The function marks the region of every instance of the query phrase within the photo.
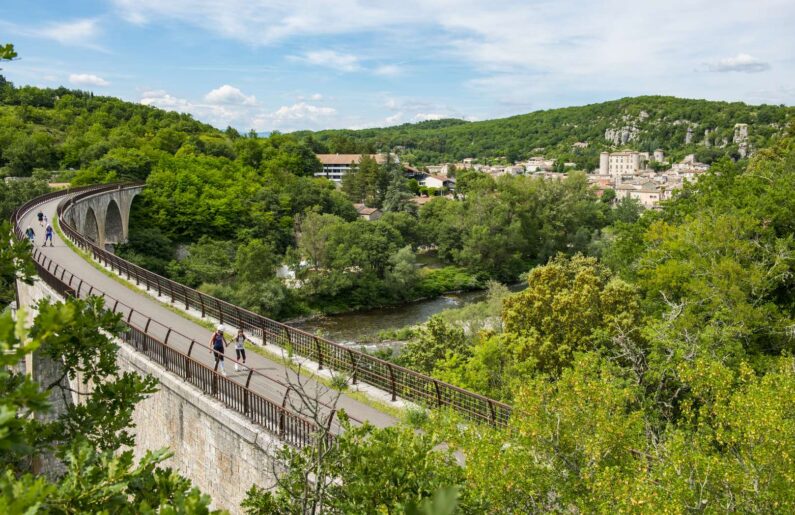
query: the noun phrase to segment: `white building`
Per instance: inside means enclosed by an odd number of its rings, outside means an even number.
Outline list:
[[[551,171],[554,166],[554,160],[549,160],[542,157],[537,156],[535,157],[531,157],[524,165],[527,172],[546,171]]]
[[[641,183],[637,182],[625,183],[620,184],[615,188],[616,194],[616,199],[620,200],[624,198],[630,198],[638,200],[643,207],[650,209],[658,206],[660,201],[665,199],[665,188],[651,181]]]
[[[617,177],[624,175],[635,175],[643,169],[648,158],[648,154],[632,151],[627,151],[623,152],[616,152],[612,153],[604,152],[600,153],[600,163],[599,174]]]
[[[353,167],[358,166],[362,156],[358,154],[316,154],[317,159],[321,162],[323,168],[322,172],[314,173],[315,177],[324,177],[337,183],[341,182],[343,176]],[[369,156],[374,158],[379,165],[385,164],[387,156],[384,154],[374,154]],[[391,157],[394,162],[399,163],[399,158],[393,154]]]
[[[455,188],[455,179],[448,177],[445,175],[428,175],[418,181],[420,186],[431,188],[441,189],[446,187],[451,190]]]

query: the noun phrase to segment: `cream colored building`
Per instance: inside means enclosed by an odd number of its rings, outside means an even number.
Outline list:
[[[353,167],[358,165],[362,156],[359,154],[316,154],[317,159],[321,162],[323,168],[322,171],[314,174],[315,177],[324,177],[337,183],[341,182],[343,176]],[[387,160],[386,154],[371,154],[370,157],[375,159],[379,165],[384,164]],[[392,154],[392,160],[399,163],[398,157]]]
[[[623,183],[615,187],[616,195],[616,200],[620,200],[624,198],[629,198],[638,200],[643,207],[649,209],[657,207],[660,201],[666,199],[666,191],[664,187],[653,182],[649,181],[642,183]]]
[[[645,168],[646,161],[648,160],[648,154],[632,151],[625,151],[623,152],[612,152],[614,153],[602,152],[600,155],[600,163],[599,174],[617,177],[628,175],[635,175]]]

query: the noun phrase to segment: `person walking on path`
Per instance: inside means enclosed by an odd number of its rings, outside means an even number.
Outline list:
[[[25,232],[25,233],[31,244],[31,245],[35,245],[35,232],[32,227],[32,226],[29,225]]]
[[[210,352],[214,354],[216,364],[224,376],[226,376],[224,365],[224,349],[227,344],[224,337],[224,325],[219,325],[210,340],[210,344],[211,348]]]
[[[45,231],[45,239],[44,244],[43,246],[47,247],[47,242],[49,241],[51,247],[53,247],[53,229],[51,225],[47,224]]]
[[[41,211],[40,210],[37,214],[37,216],[40,226],[43,226],[44,224],[44,213]]]
[[[238,371],[238,362],[242,361],[243,365],[243,369],[245,370],[246,356],[244,344],[247,339],[243,331],[243,329],[239,329],[236,337],[234,341],[235,343],[235,350],[236,356],[235,371]]]

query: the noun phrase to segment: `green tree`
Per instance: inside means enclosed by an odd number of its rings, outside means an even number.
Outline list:
[[[520,345],[527,359],[534,360],[538,370],[555,372],[569,365],[574,353],[580,350],[588,350],[611,345],[613,337],[633,331],[638,326],[640,314],[640,297],[633,286],[619,279],[614,279],[606,267],[597,263],[596,259],[577,255],[571,258],[558,256],[547,264],[533,269],[528,276],[528,289],[505,300],[503,318],[505,325],[506,338],[518,340],[513,345]]]
[[[289,513],[398,513],[429,499],[441,489],[463,485],[465,475],[451,454],[438,448],[441,441],[435,437],[416,433],[410,427],[393,427],[378,429],[368,424],[356,428],[345,421],[344,430],[324,458],[325,473],[336,480],[320,495],[316,495],[313,483],[302,473],[313,458],[310,450],[296,450],[285,447],[278,456],[287,466],[274,492],[255,487],[250,490],[243,506],[248,514]]]
[[[399,362],[406,367],[428,374],[432,373],[438,362],[453,355],[467,355],[470,351],[470,344],[462,328],[446,323],[438,315],[429,319],[416,337],[403,348],[399,357]]]

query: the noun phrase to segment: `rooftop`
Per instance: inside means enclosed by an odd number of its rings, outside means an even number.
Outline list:
[[[346,165],[357,164],[361,161],[362,155],[360,154],[316,154],[317,159],[324,165]],[[374,158],[378,164],[382,164],[386,162],[386,154],[370,154],[370,157]]]

